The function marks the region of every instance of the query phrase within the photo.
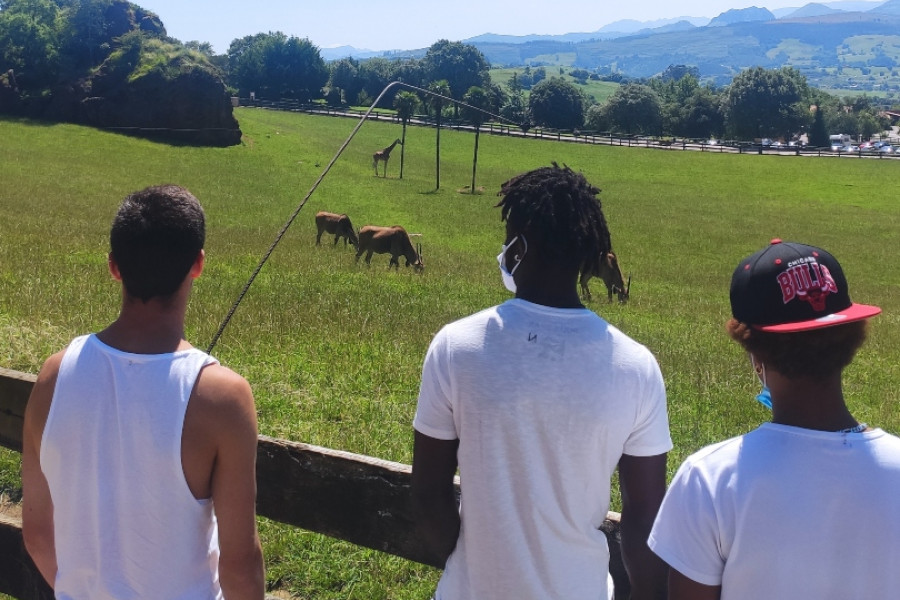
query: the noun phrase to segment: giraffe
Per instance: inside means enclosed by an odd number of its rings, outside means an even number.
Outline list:
[[[398,138],[388,147],[378,151],[373,154],[373,167],[375,170],[375,174],[377,177],[377,166],[379,161],[384,161],[384,176],[386,177],[387,164],[392,151],[397,144],[402,144],[401,140]]]

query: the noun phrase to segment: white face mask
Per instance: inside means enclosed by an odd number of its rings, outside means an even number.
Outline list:
[[[517,287],[513,276],[516,270],[520,265],[524,256],[527,251],[527,242],[523,234],[522,239],[525,249],[521,257],[518,255],[515,256],[516,264],[510,272],[505,265],[505,256],[509,247],[519,238],[516,236],[507,244],[503,244],[501,252],[497,257],[503,282],[507,290],[514,294],[516,293]]]

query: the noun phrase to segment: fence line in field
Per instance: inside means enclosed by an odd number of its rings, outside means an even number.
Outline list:
[[[772,145],[740,141],[714,141],[702,139],[661,137],[623,134],[612,132],[597,132],[586,130],[562,130],[540,127],[523,128],[504,124],[489,122],[480,126],[480,131],[487,134],[522,138],[541,139],[593,145],[598,145],[736,154],[832,157],[849,157],[869,159],[900,159],[900,147],[895,152],[885,153],[860,149],[851,151],[835,150],[824,147]],[[233,101],[235,105],[326,116],[358,118],[368,111],[360,109],[330,106],[319,103],[302,103],[296,100],[283,99],[275,101],[259,99],[240,98]],[[385,109],[375,109],[368,116],[368,120],[385,121],[400,124],[401,120],[395,112]],[[442,128],[463,131],[474,131],[474,126],[463,120],[446,117],[442,119]],[[409,119],[408,124],[420,126],[436,126],[436,119],[427,115],[416,115]]]
[[[428,551],[415,527],[410,494],[411,466],[362,455],[263,436],[259,436],[257,453],[257,514],[270,519],[432,566],[437,566],[435,558]],[[24,600],[52,600],[53,592],[43,580],[25,551],[22,541],[21,519],[0,515],[0,592]],[[0,368],[0,445],[21,453],[24,410],[35,379],[34,375]],[[601,528],[606,534],[610,550],[610,570],[616,585],[616,598],[626,599],[630,589],[622,560],[619,539],[619,514],[610,512]]]

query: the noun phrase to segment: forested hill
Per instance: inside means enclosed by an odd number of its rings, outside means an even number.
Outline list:
[[[741,70],[753,66],[772,68],[792,66],[798,69],[814,84],[836,84],[841,87],[867,82],[873,68],[882,70],[875,74],[893,75],[895,84],[900,76],[900,0],[893,0],[879,7],[879,13],[845,12],[812,17],[737,23],[725,26],[692,28],[680,31],[650,32],[608,40],[595,40],[570,43],[545,40],[520,44],[472,42],[494,66],[541,65],[566,65],[635,77],[647,77],[659,74],[670,64],[697,65],[702,76],[724,84]]]

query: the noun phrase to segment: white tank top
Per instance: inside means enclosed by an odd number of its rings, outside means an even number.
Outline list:
[[[201,368],[217,361],[198,349],[155,355],[130,354],[109,347],[92,335],[75,338],[64,354],[42,440],[39,460],[53,499],[55,540],[58,570],[54,588],[58,600],[91,600],[122,599],[213,600],[222,598],[218,574],[218,531],[212,501],[195,499],[186,482],[181,461],[181,439],[186,407]]]

